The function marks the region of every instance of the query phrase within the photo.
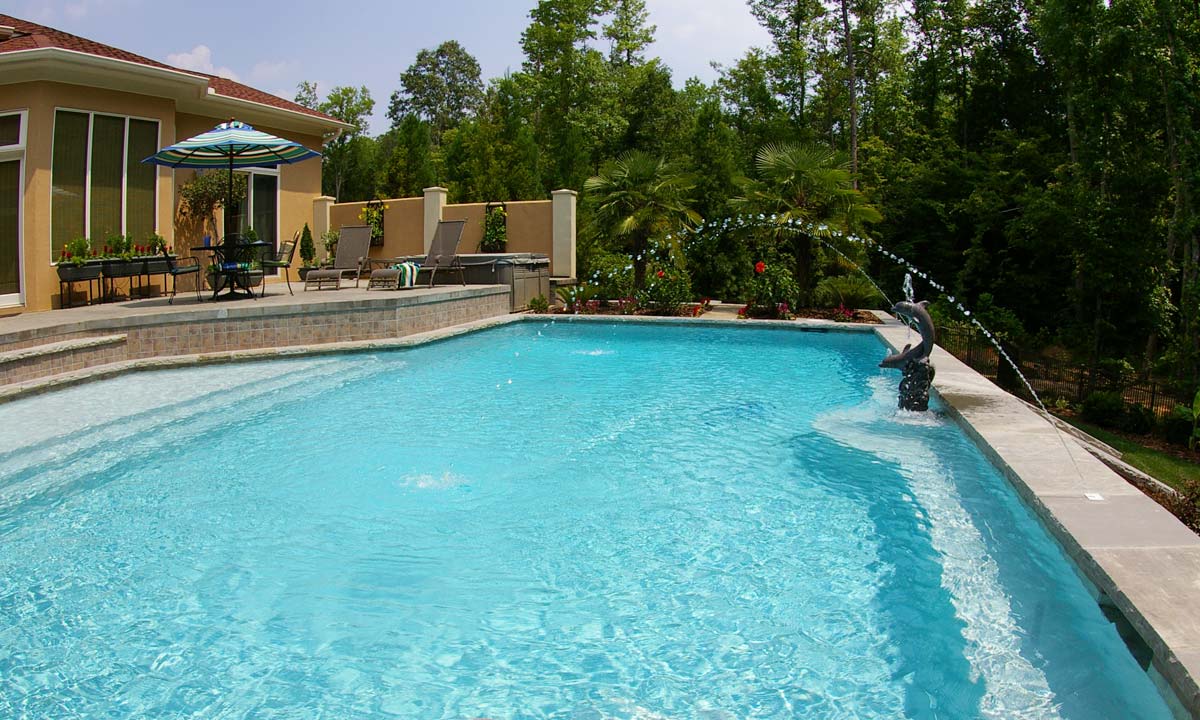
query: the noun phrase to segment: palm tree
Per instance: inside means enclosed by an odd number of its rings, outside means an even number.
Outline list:
[[[849,163],[845,155],[824,145],[786,143],[763,146],[756,155],[756,168],[759,179],[743,182],[744,195],[733,200],[734,205],[746,211],[774,215],[777,226],[776,239],[792,237],[796,259],[796,279],[803,293],[808,294],[812,290],[813,237],[830,237],[839,232],[858,232],[867,224],[883,219],[879,212],[854,185]],[[807,231],[795,232],[788,227],[792,221],[799,221],[809,226]]]
[[[691,207],[687,195],[695,183],[673,164],[644,152],[635,150],[626,153],[604,166],[600,174],[584,182],[585,192],[594,197],[596,202],[595,221],[622,240],[626,251],[633,256],[635,289],[644,287],[650,239],[667,239],[685,225],[698,223],[702,220]]]

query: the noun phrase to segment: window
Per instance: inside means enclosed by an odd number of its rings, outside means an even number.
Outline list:
[[[21,216],[23,193],[23,169],[26,129],[25,124],[26,116],[24,112],[0,114],[0,304],[12,304],[21,302]]]
[[[55,116],[53,139],[51,220],[52,257],[57,257],[64,246],[73,238],[85,236],[101,245],[108,236],[116,234],[131,235],[139,244],[156,231],[157,179],[156,167],[140,162],[158,149],[159,126],[157,121],[69,110],[57,110]]]

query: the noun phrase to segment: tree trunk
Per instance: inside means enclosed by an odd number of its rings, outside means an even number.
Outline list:
[[[849,19],[849,0],[840,0],[841,17],[848,75],[849,108],[850,116],[849,132],[852,181],[854,189],[858,189],[858,121],[857,80],[854,48]]]
[[[635,290],[642,290],[645,286],[647,263],[646,255],[648,242],[646,238],[637,237],[633,245],[634,287]]]

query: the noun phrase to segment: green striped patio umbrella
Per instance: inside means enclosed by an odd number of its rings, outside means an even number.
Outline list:
[[[177,168],[227,168],[229,173],[229,188],[225,217],[225,236],[229,235],[229,208],[232,204],[233,172],[235,168],[254,167],[274,167],[321,156],[319,153],[294,142],[256,130],[250,125],[232,119],[218,125],[214,129],[162,149],[142,162]]]

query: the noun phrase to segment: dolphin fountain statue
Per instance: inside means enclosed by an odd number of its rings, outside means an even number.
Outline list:
[[[928,302],[900,301],[893,306],[892,313],[916,324],[921,337],[921,342],[915,346],[908,344],[900,351],[889,355],[880,362],[880,367],[902,369],[903,375],[899,389],[899,407],[906,410],[923,411],[928,410],[929,391],[935,372],[928,359],[936,340],[935,327],[927,309]]]

